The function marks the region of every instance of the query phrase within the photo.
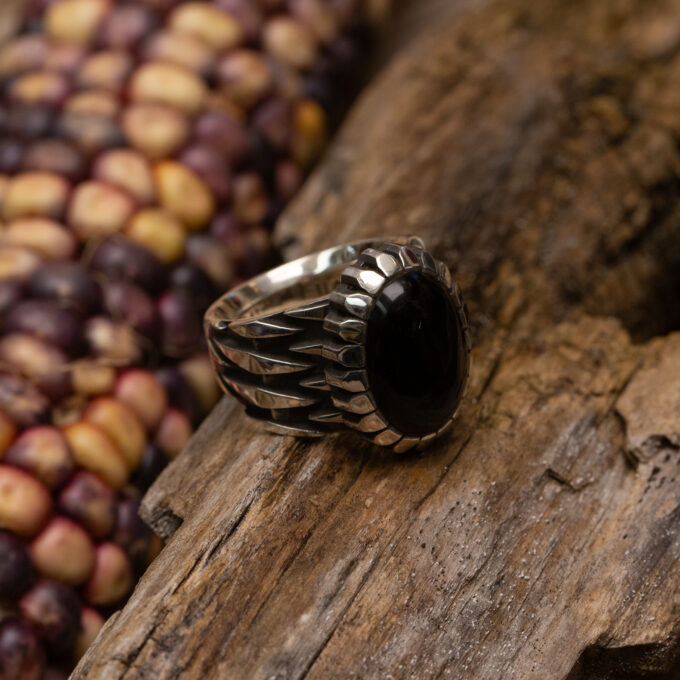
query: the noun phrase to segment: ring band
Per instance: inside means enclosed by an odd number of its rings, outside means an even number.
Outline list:
[[[459,289],[445,264],[435,260],[418,237],[390,239],[371,239],[331,248],[282,265],[241,284],[214,302],[205,315],[205,330],[212,361],[222,387],[245,405],[247,414],[264,422],[270,430],[288,435],[317,436],[343,429],[354,429],[374,443],[402,452],[427,443],[443,433],[453,420],[464,391],[469,371],[470,341],[469,327]]]

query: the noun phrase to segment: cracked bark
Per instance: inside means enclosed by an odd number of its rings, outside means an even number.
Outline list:
[[[327,159],[278,226],[278,239],[289,256],[373,233],[418,233],[452,267],[466,295],[476,336],[470,389],[453,434],[424,453],[403,457],[386,454],[345,435],[311,443],[264,435],[226,398],[144,499],[145,516],[170,542],[138,586],[128,605],[106,627],[75,672],[73,678],[457,678],[670,679],[680,677],[680,333],[680,205],[680,0],[574,0],[569,3],[504,0],[468,10],[435,28],[396,59],[363,95]]]

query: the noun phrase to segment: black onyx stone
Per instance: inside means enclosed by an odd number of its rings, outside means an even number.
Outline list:
[[[406,436],[422,436],[438,430],[451,416],[460,398],[466,374],[466,350],[463,330],[453,301],[448,291],[437,280],[421,273],[407,273],[386,285],[380,293],[368,320],[366,347],[366,356],[368,380],[378,408],[388,422]]]

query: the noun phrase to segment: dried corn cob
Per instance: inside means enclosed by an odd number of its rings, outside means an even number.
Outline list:
[[[12,678],[61,677],[88,647],[112,607],[120,604],[160,546],[138,517],[139,496],[186,443],[193,430],[217,400],[219,393],[203,349],[201,314],[220,290],[259,271],[271,259],[269,229],[320,153],[358,62],[369,25],[386,12],[386,0],[131,0],[29,0],[22,34],[0,47],[0,610],[12,615],[0,623],[0,677]]]

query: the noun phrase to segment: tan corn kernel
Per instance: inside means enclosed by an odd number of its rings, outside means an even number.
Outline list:
[[[131,55],[127,52],[120,50],[106,50],[95,53],[83,62],[78,74],[78,83],[82,86],[99,88],[117,91],[122,87],[132,68],[133,63]]]
[[[52,507],[52,500],[48,489],[33,476],[17,469],[4,465],[0,465],[0,529],[8,529],[21,536],[28,537],[35,535],[44,525],[48,518]]]
[[[74,468],[72,454],[62,433],[55,427],[48,425],[40,425],[23,431],[7,452],[4,459],[6,463],[24,470],[36,477],[51,490],[58,489],[66,482],[73,472]]]
[[[163,31],[151,37],[145,53],[147,57],[151,59],[172,62],[179,64],[197,73],[207,72],[212,66],[214,54],[213,50],[199,39],[189,34],[176,31]]]
[[[272,86],[272,76],[271,69],[267,61],[259,51],[248,49],[239,49],[229,53],[223,58],[218,67],[218,73],[221,85],[221,91],[238,104],[246,109],[250,108],[262,98]]]
[[[28,377],[35,377],[55,375],[62,371],[67,360],[64,354],[56,347],[30,335],[22,333],[6,333],[0,340],[0,360]]]
[[[115,185],[123,189],[141,204],[147,204],[152,202],[155,196],[153,178],[150,165],[144,156],[137,151],[129,149],[116,149],[103,153],[98,159],[94,167],[94,175],[96,179]]]
[[[47,218],[35,217],[28,217],[11,221],[1,233],[2,243],[26,247],[34,250],[48,259],[69,259],[75,254],[77,243],[72,233],[59,223]]]
[[[239,44],[243,37],[241,27],[233,17],[212,4],[207,2],[186,2],[177,7],[170,16],[169,24],[174,30],[192,35],[216,50],[226,50]]]
[[[59,218],[63,213],[65,208],[69,190],[69,184],[57,174],[44,172],[27,172],[13,176],[7,186],[3,203],[3,215],[6,220],[27,216],[44,216]]]
[[[88,422],[80,421],[64,428],[63,432],[72,451],[77,465],[96,475],[115,490],[122,488],[127,482],[129,474],[127,465],[122,453],[113,441],[97,426]]]
[[[82,239],[105,236],[121,231],[134,209],[134,203],[128,195],[111,185],[95,181],[89,181],[80,184],[76,188],[69,208],[68,221],[71,226]]]
[[[122,453],[130,471],[135,470],[140,464],[146,443],[146,432],[144,427],[133,411],[117,400],[111,397],[101,397],[94,400],[86,409],[84,415],[84,420],[101,428],[111,439]]]
[[[68,82],[62,74],[53,71],[41,70],[27,73],[14,80],[9,88],[9,94],[12,99],[23,104],[38,104],[57,105],[63,100],[68,91]]]
[[[186,234],[185,229],[179,219],[166,211],[161,209],[146,209],[135,214],[127,225],[125,232],[130,239],[149,250],[163,262],[170,263],[177,260],[183,255],[186,241]]]
[[[63,517],[56,516],[51,519],[46,526],[33,540],[29,549],[32,563],[41,575],[54,580],[74,586],[78,586],[88,579],[94,567],[95,557],[94,546],[87,532],[78,523]]]
[[[102,89],[91,89],[71,95],[65,103],[64,110],[71,112],[96,115],[106,117],[114,117],[118,114],[119,108],[119,100],[109,91]]]
[[[80,44],[87,44],[92,40],[108,8],[108,2],[104,0],[59,0],[50,6],[45,17],[45,28],[49,37],[55,41]]]
[[[167,407],[167,394],[165,389],[152,372],[144,369],[130,369],[120,375],[116,383],[115,392],[116,398],[132,410],[150,432],[156,428],[163,416]]]
[[[191,229],[198,229],[204,226],[211,218],[215,209],[215,200],[207,185],[193,172],[178,162],[170,161],[164,161],[157,164],[154,169],[154,174],[160,203],[166,210],[180,219],[184,225]]]
[[[95,564],[93,572],[83,590],[85,600],[92,605],[101,606],[112,605],[119,601],[129,590],[133,584],[133,572],[128,556],[122,548],[113,542],[105,542],[98,545],[96,549]]]
[[[190,115],[200,112],[206,103],[207,89],[203,80],[188,69],[177,64],[159,61],[155,61],[140,66],[133,75],[130,84],[130,96],[134,101],[164,104]]]
[[[159,159],[168,157],[178,150],[185,142],[189,133],[189,126],[185,117],[178,112],[170,108],[152,104],[137,104],[129,107],[123,112],[122,123],[123,131],[129,143],[144,154],[153,159]]]
[[[110,393],[114,387],[116,379],[116,372],[112,367],[99,361],[88,359],[82,359],[73,363],[71,367],[71,381],[74,391],[80,394],[88,396],[104,394]]]
[[[293,117],[293,131],[291,143],[291,153],[295,161],[303,167],[307,167],[318,158],[326,142],[327,134],[326,114],[318,103],[310,99],[304,99],[297,103]]]
[[[263,42],[266,50],[286,64],[298,69],[308,69],[312,67],[316,59],[318,47],[316,39],[310,30],[302,23],[289,17],[277,16],[268,21],[264,29]]]
[[[3,246],[0,250],[0,280],[14,279],[23,280],[32,274],[39,266],[42,260],[36,253],[26,248],[15,246]]]

